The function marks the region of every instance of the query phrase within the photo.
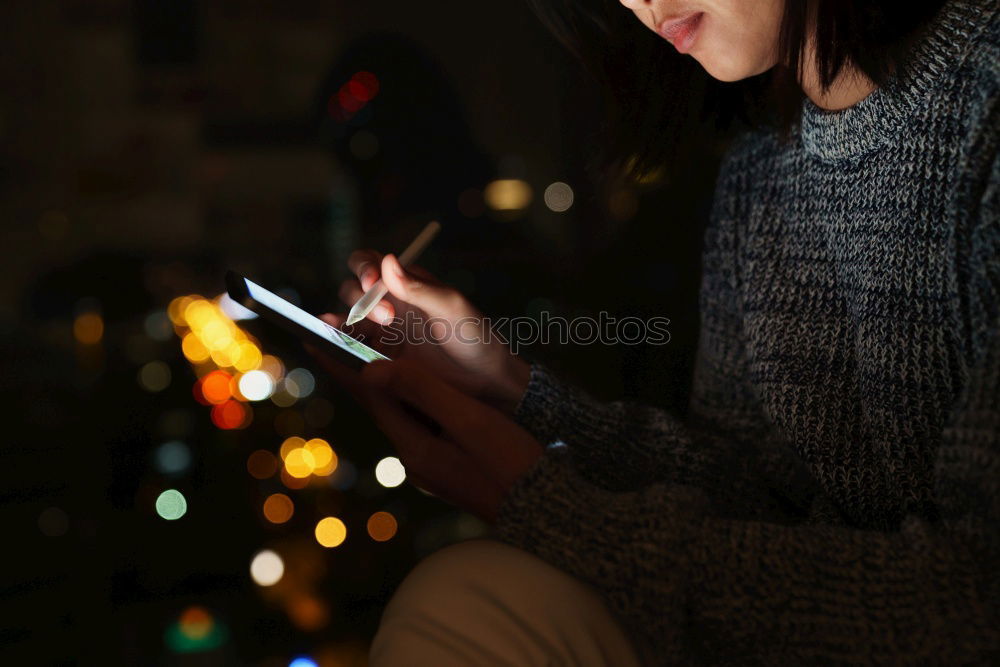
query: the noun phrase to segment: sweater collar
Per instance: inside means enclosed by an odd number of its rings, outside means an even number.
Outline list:
[[[959,66],[971,49],[975,39],[997,8],[994,0],[951,0],[944,5],[915,44],[907,61],[887,83],[853,106],[843,110],[830,112],[822,109],[806,98],[803,103],[801,122],[801,137],[806,151],[823,159],[832,160],[856,157],[875,150],[903,130],[911,114],[925,104],[941,81]]]

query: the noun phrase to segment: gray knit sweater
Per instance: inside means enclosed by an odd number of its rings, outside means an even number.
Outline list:
[[[704,246],[700,338],[689,418],[625,402],[604,404],[561,382],[536,363],[515,419],[545,444],[561,439],[516,483],[500,510],[498,537],[537,555],[595,587],[630,631],[664,663],[696,661],[783,664],[826,662],[1000,663],[1000,175],[998,158],[1000,33],[996,0],[951,0],[939,14],[893,81],[847,111],[829,113],[807,103],[789,142],[762,130],[737,143],[724,162]]]

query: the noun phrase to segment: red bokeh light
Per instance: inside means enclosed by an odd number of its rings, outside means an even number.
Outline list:
[[[232,387],[232,377],[224,371],[217,370],[209,373],[201,379],[200,384],[201,393],[206,401],[213,404],[222,404],[233,396]]]
[[[349,113],[354,113],[361,109],[364,106],[365,102],[354,97],[349,90],[349,83],[339,90],[338,100],[342,108]]]
[[[367,101],[371,100],[378,92],[380,88],[379,82],[376,76],[370,72],[362,71],[357,73],[352,77],[351,82],[360,86],[367,92],[364,98],[359,95],[356,96]],[[354,94],[353,88],[351,93]]]
[[[250,413],[247,407],[235,400],[230,400],[214,406],[211,412],[211,418],[213,422],[218,428],[226,430],[238,429],[248,424],[250,420]]]

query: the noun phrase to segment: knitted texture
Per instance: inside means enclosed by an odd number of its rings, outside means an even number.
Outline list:
[[[545,444],[558,440],[511,490],[500,511],[497,536],[550,562],[597,588],[641,645],[651,646],[657,661],[792,664],[821,662],[1000,663],[1000,320],[1000,163],[998,159],[1000,44],[995,0],[951,0],[931,23],[891,82],[848,110],[828,113],[807,102],[789,140],[761,130],[736,143],[723,164],[704,245],[700,336],[689,416],[684,421],[663,410],[621,402],[601,404],[537,364],[514,417]]]

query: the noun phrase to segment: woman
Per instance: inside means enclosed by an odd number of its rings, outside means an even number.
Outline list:
[[[781,71],[792,73],[805,98],[785,129],[762,126],[735,142],[722,166],[704,249],[700,339],[689,419],[626,403],[600,404],[496,343],[471,343],[484,335],[472,305],[422,271],[405,272],[392,255],[356,252],[349,262],[358,279],[344,286],[341,297],[350,304],[381,275],[392,294],[370,317],[381,324],[408,311],[438,318],[440,345],[406,344],[389,352],[397,361],[372,364],[357,379],[330,365],[364,400],[417,484],[496,523],[498,539],[451,546],[419,564],[391,601],[372,649],[373,664],[629,664],[669,662],[989,662],[1000,657],[1000,538],[1000,266],[998,127],[998,10],[993,0],[910,3],[816,0],[810,3],[736,0],[621,0],[626,9],[718,80],[778,86]],[[621,143],[648,164],[665,142],[649,140],[667,106],[651,114],[642,98],[621,101]],[[615,25],[596,10],[554,16],[578,52],[602,52],[587,31],[604,26],[609,53]],[[616,64],[606,80],[635,75],[630,90],[661,84],[658,73],[624,71]],[[440,424],[433,430],[414,411]]]

